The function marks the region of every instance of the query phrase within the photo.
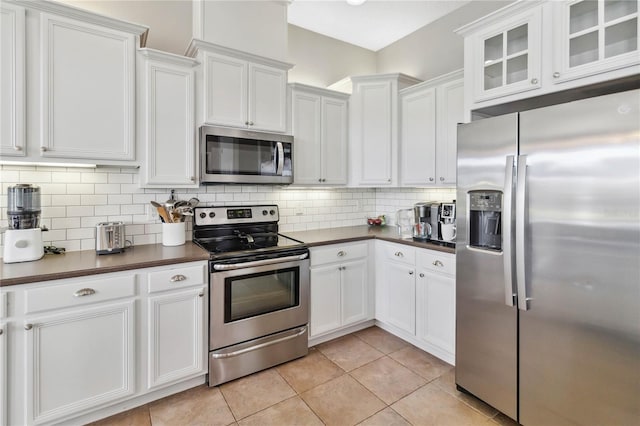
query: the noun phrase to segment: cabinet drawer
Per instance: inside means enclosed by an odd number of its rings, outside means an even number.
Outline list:
[[[455,275],[456,271],[455,259],[455,255],[451,254],[428,250],[421,250],[418,254],[418,267],[435,272],[444,273],[452,275]]]
[[[181,267],[158,271],[149,273],[148,284],[148,292],[152,293],[189,287],[206,283],[205,276],[205,265],[195,265],[197,266]]]
[[[384,244],[382,251],[385,258],[393,261],[405,263],[409,265],[415,265],[415,255],[416,249],[410,246],[403,245],[399,244]]]
[[[368,247],[366,242],[362,243],[348,244],[337,244],[325,247],[310,249],[311,255],[310,261],[312,266],[336,262],[340,262],[367,257],[368,251]]]
[[[79,306],[116,299],[135,296],[135,289],[136,275],[132,274],[102,279],[91,280],[83,279],[66,284],[51,284],[25,291],[25,313],[29,314],[49,310],[70,307]]]

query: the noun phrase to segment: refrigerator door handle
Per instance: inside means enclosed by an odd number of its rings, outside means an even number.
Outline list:
[[[516,219],[516,242],[515,246],[516,252],[516,274],[517,292],[518,308],[524,311],[528,310],[528,305],[529,299],[527,295],[526,276],[526,270],[525,233],[528,217],[526,207],[527,193],[526,195],[527,155],[518,155],[517,174],[516,205],[515,209]]]
[[[512,216],[513,202],[514,155],[506,156],[505,176],[503,198],[504,203],[502,213],[503,252],[505,297],[505,302],[507,306],[514,307],[515,292],[513,284],[513,269],[512,234],[513,218]]]

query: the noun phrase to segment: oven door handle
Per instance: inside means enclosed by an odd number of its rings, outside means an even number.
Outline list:
[[[305,254],[294,256],[282,257],[270,259],[232,264],[214,264],[213,269],[217,271],[223,271],[239,269],[262,266],[271,264],[282,263],[292,261],[304,260],[308,257],[308,253],[303,253]]]

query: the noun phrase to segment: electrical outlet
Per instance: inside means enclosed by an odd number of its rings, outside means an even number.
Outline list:
[[[304,215],[304,211],[302,207],[296,207],[294,210],[294,214],[297,216],[299,216]]]
[[[156,208],[149,204],[145,205],[147,220],[150,221],[156,221],[158,218],[158,214]]]

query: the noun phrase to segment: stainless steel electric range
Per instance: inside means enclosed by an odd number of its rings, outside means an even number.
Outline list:
[[[304,355],[308,353],[309,283],[309,250],[304,244],[278,233],[279,212],[277,205],[259,205],[253,206],[199,207],[194,209],[193,241],[210,253],[209,330],[209,386],[214,386]]]

